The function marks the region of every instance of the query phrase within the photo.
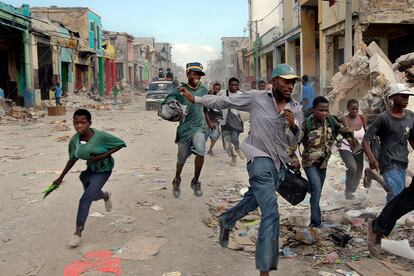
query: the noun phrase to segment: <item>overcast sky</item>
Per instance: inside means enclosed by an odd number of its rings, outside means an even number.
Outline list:
[[[136,36],[154,36],[157,42],[169,42],[173,44],[173,61],[182,66],[191,61],[199,61],[206,65],[207,60],[220,58],[221,48],[220,38],[226,36],[243,36],[248,19],[248,0],[209,0],[205,1],[175,0],[86,0],[66,0],[62,1],[42,0],[31,0],[27,1],[13,0],[2,0],[8,4],[16,6],[26,3],[32,6],[49,6],[53,5],[69,7],[74,6],[88,7],[101,16],[103,28],[112,31],[126,32]]]

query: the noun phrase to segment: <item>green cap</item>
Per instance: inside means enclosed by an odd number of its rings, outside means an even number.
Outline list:
[[[280,77],[286,79],[294,79],[299,80],[302,79],[298,76],[297,76],[295,71],[292,66],[291,66],[287,64],[279,64],[273,69],[272,74],[272,78]]]

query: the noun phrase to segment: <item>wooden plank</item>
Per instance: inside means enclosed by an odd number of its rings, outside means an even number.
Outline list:
[[[354,270],[363,276],[394,276],[395,274],[394,272],[380,262],[374,259],[363,258],[362,260],[349,262],[348,261],[347,265]]]

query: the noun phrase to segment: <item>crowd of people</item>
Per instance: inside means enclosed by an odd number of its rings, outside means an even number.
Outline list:
[[[363,115],[359,111],[359,102],[355,98],[348,101],[345,116],[340,119],[329,113],[329,101],[323,96],[315,96],[307,75],[300,78],[289,64],[278,64],[272,72],[271,88],[267,90],[265,81],[253,82],[249,91],[241,92],[238,78],[229,78],[227,89],[222,89],[221,83],[214,83],[209,91],[200,81],[205,74],[201,63],[193,62],[186,65],[187,81],[166,97],[164,104],[174,101],[186,106],[186,115],[177,128],[175,141],[178,146],[175,177],[172,182],[174,198],[180,196],[182,170],[189,156],[195,154],[194,175],[190,184],[195,196],[201,197],[203,193],[200,179],[205,154],[214,155],[214,146],[221,136],[224,148],[234,164],[238,158],[246,160],[250,186],[240,202],[219,217],[219,242],[224,248],[228,245],[230,232],[238,220],[260,207],[261,218],[256,248],[256,266],[262,276],[269,275],[269,271],[277,269],[279,250],[279,216],[276,190],[285,177],[286,169],[304,169],[309,183],[310,203],[310,227],[320,228],[324,226],[320,205],[321,196],[329,161],[334,145],[338,147],[339,153],[347,169],[344,195],[346,199],[352,200],[364,173],[364,152],[369,161],[369,168],[365,169],[364,185],[368,185],[370,174],[378,173],[387,193],[387,204],[376,220],[369,221],[367,246],[373,256],[379,256],[382,236],[389,235],[398,219],[414,209],[414,180],[407,189],[405,181],[408,158],[408,141],[414,148],[414,113],[406,109],[409,96],[414,95],[404,84],[393,85],[388,96],[392,108],[380,114],[368,127]],[[110,192],[103,192],[102,188],[111,174],[114,162],[111,155],[127,145],[121,139],[91,127],[91,114],[85,110],[77,110],[72,119],[77,132],[69,142],[69,160],[61,175],[54,183],[61,184],[65,175],[79,158],[87,161],[87,170],[80,175],[85,191],[80,201],[76,229],[69,246],[74,247],[78,245],[92,201],[103,199],[109,212],[112,206]],[[303,85],[301,103],[292,98],[293,87],[300,80]],[[239,111],[249,112],[249,130],[245,129]],[[243,130],[249,133],[241,144],[238,137]],[[211,139],[210,146],[206,151],[207,138]],[[301,156],[297,156],[298,148],[303,148]]]

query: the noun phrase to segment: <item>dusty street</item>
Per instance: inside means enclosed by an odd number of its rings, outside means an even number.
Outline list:
[[[197,199],[190,188],[193,167],[192,158],[184,169],[181,198],[173,199],[170,183],[174,173],[176,150],[174,142],[176,124],[161,120],[154,111],[144,111],[143,96],[137,96],[133,103],[120,110],[116,107],[112,110],[101,111],[93,110],[93,127],[111,132],[125,140],[128,147],[115,154],[116,167],[105,189],[112,191],[114,207],[111,213],[106,213],[103,202],[93,203],[80,246],[75,249],[68,248],[67,244],[73,232],[78,202],[83,190],[78,175],[86,165],[80,161],[67,176],[61,188],[42,201],[42,191],[56,178],[64,166],[67,159],[67,141],[57,142],[55,138],[72,134],[71,117],[73,110],[69,109],[65,117],[47,117],[34,124],[16,123],[0,124],[0,213],[1,275],[14,275],[17,266],[26,271],[39,267],[38,272],[22,275],[63,275],[65,268],[75,261],[83,258],[83,254],[98,250],[110,250],[115,253],[121,252],[128,241],[137,236],[165,238],[166,242],[160,248],[158,254],[145,260],[121,260],[121,275],[161,275],[166,272],[179,271],[184,275],[256,275],[254,256],[244,251],[240,252],[221,248],[217,242],[217,229],[207,227],[205,222],[211,215],[208,204],[214,198],[235,187],[247,186],[248,180],[244,162],[240,161],[232,167],[219,142],[215,148],[216,157],[207,156],[201,179],[205,196]],[[322,198],[330,198],[321,206],[341,218],[347,210],[372,208],[371,213],[380,210],[386,194],[374,184],[368,193],[361,187],[356,199],[351,202],[343,200],[343,188],[344,168],[338,158],[334,156]],[[321,270],[334,272],[338,267],[351,272],[343,262],[350,260],[350,254],[338,252],[341,263],[312,267],[319,255],[302,256],[292,248],[299,255],[293,258],[281,258],[279,271],[271,275],[317,275]],[[293,209],[285,200],[280,200],[282,223],[290,215],[299,213],[308,218],[309,212],[306,203]],[[366,229],[363,225],[357,240],[351,243],[360,258],[368,256],[363,234]],[[51,121],[66,120],[71,128],[66,131],[57,131]],[[93,271],[81,275],[113,275],[109,273]],[[413,263],[406,263],[404,269],[413,271]],[[404,230],[406,235],[407,239],[412,232]],[[388,260],[394,262],[397,257],[389,257]],[[285,239],[281,231],[281,243]]]

